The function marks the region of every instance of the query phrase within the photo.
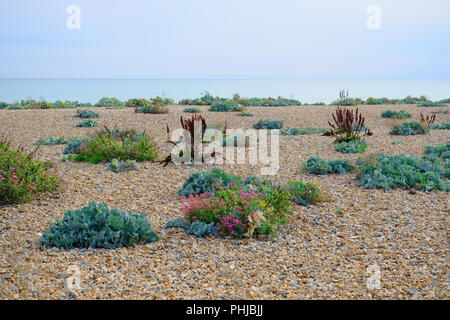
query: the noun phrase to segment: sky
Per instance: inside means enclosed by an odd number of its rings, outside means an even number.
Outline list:
[[[312,1],[288,0],[66,0],[0,0],[0,74],[5,78],[190,78],[313,79],[415,80],[450,80],[450,0],[316,0]],[[66,24],[71,15],[66,9],[74,4],[80,8],[80,29],[69,29]],[[375,5],[379,10],[379,29],[368,29],[367,20],[374,17],[373,12],[367,13],[368,7]]]

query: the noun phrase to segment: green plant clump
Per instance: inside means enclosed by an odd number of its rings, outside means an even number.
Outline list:
[[[423,125],[417,122],[413,121],[409,122],[404,122],[400,124],[394,126],[390,133],[393,135],[402,135],[406,136],[411,135],[423,134],[428,133],[429,129],[424,127]]]
[[[297,204],[305,206],[307,205],[316,203],[321,201],[322,197],[320,189],[313,183],[304,183],[300,181],[289,181],[287,185],[287,190],[291,195],[291,200]]]
[[[450,122],[444,122],[440,124],[434,124],[430,127],[433,129],[442,130],[450,130]]]
[[[119,108],[124,106],[124,103],[118,99],[113,97],[110,98],[106,97],[102,97],[95,105],[95,107],[110,107]]]
[[[66,138],[63,136],[51,136],[47,138],[40,138],[32,144],[37,145],[59,145],[66,144],[70,142],[72,138]]]
[[[63,154],[76,154],[80,153],[80,148],[82,144],[88,140],[88,138],[78,137],[74,137],[73,139],[72,137],[63,151]]]
[[[444,179],[450,177],[450,160],[449,143],[445,148],[446,151],[442,153],[440,159],[435,155],[427,155],[420,158],[415,156],[399,155],[391,156],[381,153],[374,162],[369,160],[363,161],[359,158],[357,161],[360,173],[357,177],[357,184],[364,188],[375,189],[382,189],[387,190],[393,188],[415,189],[427,191],[436,190],[450,191],[450,183]]]
[[[216,101],[210,106],[210,111],[217,112],[235,112],[244,111],[243,107],[234,101],[232,100],[218,100],[220,101]]]
[[[193,107],[191,108],[185,108],[183,111],[183,112],[188,113],[199,113],[202,111],[198,108],[193,108]]]
[[[282,121],[274,120],[260,120],[252,126],[254,127],[252,128],[259,129],[280,129],[283,127],[283,123]]]
[[[249,117],[254,116],[252,113],[246,112],[241,112],[237,114],[238,116]]]
[[[137,170],[136,160],[131,160],[121,161],[116,159],[112,159],[110,163],[108,165],[107,170],[109,170],[117,173],[120,172],[124,171]]]
[[[323,175],[336,173],[341,175],[346,174],[354,169],[347,159],[330,160],[326,161],[318,156],[311,156],[304,164],[305,170],[314,174]]]
[[[367,147],[367,146],[366,142],[359,140],[355,141],[347,142],[342,142],[338,144],[335,146],[335,150],[342,153],[347,154],[364,153]]]
[[[283,129],[280,131],[281,135],[285,136],[294,135],[294,136],[298,135],[302,135],[318,133],[323,133],[327,131],[329,129],[325,128],[317,128],[308,127],[304,128],[289,128]]]
[[[149,136],[144,132],[138,132],[134,130],[127,130],[107,129],[99,131],[92,137],[88,139],[80,145],[80,151],[75,158],[76,161],[84,161],[92,163],[107,162],[116,159],[124,161],[128,160],[145,161],[154,161],[158,156],[157,148],[152,142]]]
[[[381,116],[384,118],[391,118],[400,119],[411,118],[412,115],[408,113],[403,110],[397,111],[387,110],[383,112],[382,112]]]
[[[52,162],[36,161],[32,159],[32,154],[27,154],[20,150],[13,150],[7,141],[0,141],[0,203],[23,203],[34,199],[38,193],[56,191],[60,188],[60,180],[58,174],[51,168]]]
[[[217,188],[229,186],[231,184],[242,185],[242,178],[239,176],[225,173],[222,169],[214,168],[210,171],[200,172],[192,172],[189,177],[184,183],[182,188],[178,192],[180,195],[185,196],[200,194],[204,193],[215,192]]]
[[[81,118],[87,119],[92,118],[98,118],[99,116],[99,114],[93,111],[89,110],[78,110],[78,116]]]
[[[76,127],[84,127],[82,128],[89,127],[97,127],[98,125],[98,123],[96,121],[92,120],[86,120],[82,122],[77,124]]]
[[[153,231],[145,213],[137,214],[129,213],[116,209],[109,209],[106,204],[96,203],[90,203],[89,205],[74,211],[69,210],[65,212],[63,219],[51,226],[49,231],[44,232],[41,238],[41,243],[46,246],[49,246],[68,249],[79,248],[105,248],[110,249],[130,246],[134,244],[155,242],[158,238],[157,233]]]
[[[442,107],[446,105],[443,102],[439,101],[434,102],[430,101],[425,101],[418,104],[419,107]]]

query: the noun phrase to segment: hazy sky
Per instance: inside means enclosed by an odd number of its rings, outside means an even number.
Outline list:
[[[5,77],[38,78],[288,78],[311,79],[450,79],[450,0],[313,0],[133,0],[0,0],[0,74]],[[381,10],[381,30],[370,30],[365,23],[370,16],[366,11],[370,5],[378,5]],[[70,5],[77,5],[81,10],[81,29],[68,30],[66,23],[70,15],[66,11]]]

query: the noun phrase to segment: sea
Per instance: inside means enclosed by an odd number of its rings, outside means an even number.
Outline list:
[[[409,95],[414,96],[426,96],[432,100],[438,100],[450,98],[450,80],[411,80],[397,81],[365,80],[312,80],[270,79],[0,79],[0,102],[12,103],[22,99],[31,98],[38,100],[43,98],[47,101],[65,100],[94,103],[103,97],[115,97],[121,100],[126,100],[130,98],[148,98],[159,96],[171,98],[177,101],[186,98],[193,98],[200,97],[205,90],[215,96],[230,97],[237,93],[242,97],[278,97],[293,98],[299,100],[303,103],[315,103],[319,102],[330,103],[338,98],[340,90],[348,90],[350,97],[356,97],[364,99],[371,97],[403,98]]]

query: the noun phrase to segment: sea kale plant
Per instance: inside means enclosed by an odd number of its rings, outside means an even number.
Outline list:
[[[283,123],[282,121],[274,120],[260,120],[252,126],[254,127],[252,128],[259,129],[280,129],[283,127]]]
[[[432,127],[434,122],[435,122],[436,114],[430,114],[425,117],[423,114],[420,114],[420,122],[413,121],[409,122],[405,122],[398,124],[394,126],[390,133],[393,135],[415,135],[420,134],[420,135],[428,133]]]
[[[69,143],[73,138],[67,138],[63,136],[51,136],[47,138],[40,138],[32,144],[37,145],[60,145]]]
[[[93,111],[85,109],[81,110],[79,108],[78,112],[78,116],[81,118],[87,119],[92,118],[98,118],[99,116],[99,114]]]
[[[16,150],[11,147],[11,143],[5,139],[0,139],[0,203],[20,203],[27,202],[35,198],[39,193],[57,191],[60,187],[60,179],[57,172],[52,167],[51,162],[38,161],[33,159],[34,152],[27,153],[21,148]]]
[[[82,128],[89,127],[97,127],[98,125],[98,123],[96,121],[88,119],[89,120],[86,120],[82,122],[77,124],[76,127],[84,127]]]
[[[318,156],[311,156],[304,164],[304,169],[309,172],[319,175],[332,174],[336,173],[342,175],[354,170],[354,168],[347,159],[329,160],[327,161]]]
[[[281,135],[286,136],[295,135],[293,136],[300,135],[304,135],[318,133],[323,133],[327,131],[327,128],[319,128],[308,127],[304,128],[291,128],[281,129],[280,134],[281,132]]]
[[[121,161],[116,159],[112,159],[110,163],[108,165],[107,170],[117,173],[124,171],[138,170],[137,169],[136,160],[129,160]]]
[[[224,100],[220,99],[222,100],[218,100],[211,104],[210,111],[219,112],[240,112],[244,111],[244,110],[243,106],[239,105],[239,104],[232,100]]]
[[[185,108],[183,111],[183,112],[188,113],[199,113],[202,111],[198,108],[190,107],[192,108]]]
[[[232,184],[238,185],[242,185],[242,178],[239,176],[225,173],[224,171],[218,168],[214,168],[210,171],[198,172],[192,172],[189,177],[184,183],[182,188],[177,193],[183,196],[196,195],[206,193],[215,192],[219,188],[228,187]]]
[[[445,145],[441,145],[437,147],[426,146],[426,154],[422,157],[403,155],[403,154],[391,156],[382,153],[377,156],[363,160],[358,157],[357,164],[360,172],[357,177],[357,184],[364,188],[375,189],[382,189],[386,190],[394,188],[416,189],[426,191],[437,190],[450,191],[450,183],[448,179],[450,176],[450,142]]]
[[[367,143],[365,141],[361,141],[355,140],[357,141],[343,142],[339,143],[335,145],[334,149],[339,152],[346,154],[350,154],[361,153],[365,152],[365,151],[367,147]]]
[[[110,249],[130,246],[139,243],[146,243],[155,242],[158,238],[157,234],[153,230],[144,212],[139,215],[122,211],[117,209],[109,209],[106,204],[96,203],[89,203],[89,205],[77,210],[70,210],[66,211],[62,220],[58,221],[47,231],[42,234],[41,242],[44,246],[48,246],[68,249],[79,248],[103,248]]]
[[[403,110],[397,111],[387,110],[383,112],[382,112],[381,116],[384,118],[388,118],[401,119],[411,118],[412,115],[408,113]]]

